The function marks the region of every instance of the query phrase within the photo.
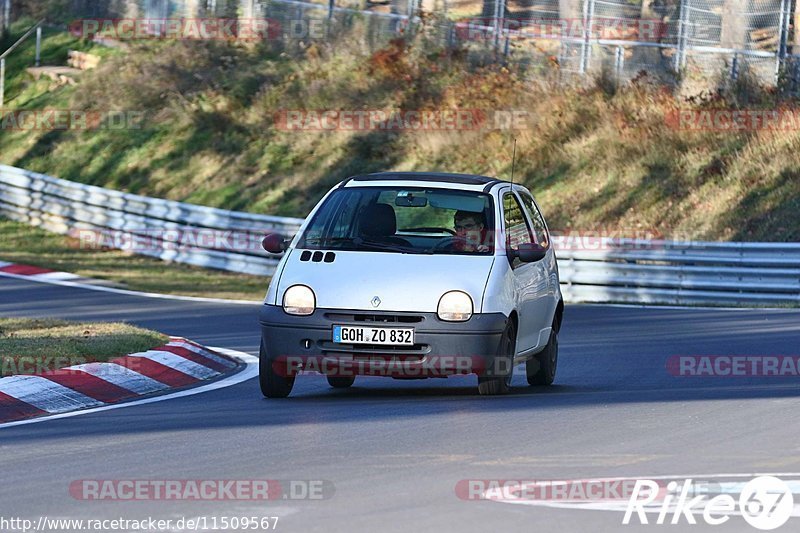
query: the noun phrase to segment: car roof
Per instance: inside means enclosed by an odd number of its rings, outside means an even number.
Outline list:
[[[434,172],[383,172],[353,176],[342,182],[341,187],[389,185],[408,185],[414,182],[422,182],[427,186],[452,188],[453,185],[459,185],[461,189],[487,191],[496,184],[505,183],[505,180],[480,175]]]

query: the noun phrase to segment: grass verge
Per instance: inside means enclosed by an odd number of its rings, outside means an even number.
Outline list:
[[[23,374],[36,374],[72,365],[106,361],[112,358],[148,350],[168,342],[168,337],[160,333],[121,323],[79,323],[54,319],[0,318],[0,376]]]
[[[91,250],[81,249],[76,239],[51,233],[0,217],[0,260],[69,272],[82,276],[110,281],[116,287],[139,291],[168,294],[258,301],[264,297],[270,278],[225,272],[168,262],[115,250]]]

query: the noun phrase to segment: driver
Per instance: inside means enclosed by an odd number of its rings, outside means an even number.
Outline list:
[[[459,251],[470,252],[487,252],[491,249],[490,245],[491,241],[486,228],[485,218],[483,212],[473,212],[460,210],[455,213],[454,220],[454,228],[459,239],[454,243],[454,248]]]

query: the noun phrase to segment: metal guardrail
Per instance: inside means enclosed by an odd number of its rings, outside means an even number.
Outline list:
[[[0,164],[0,215],[62,234],[70,234],[84,240],[87,245],[120,243],[116,247],[165,260],[212,268],[258,275],[271,275],[280,257],[262,251],[258,243],[266,232],[277,231],[287,234],[295,234],[303,220],[237,212],[147,197],[68,181]]]
[[[617,302],[650,304],[739,306],[744,305],[800,305],[800,243],[732,243],[628,240],[621,239],[605,243],[597,249],[578,249],[574,246],[560,246],[557,237],[555,240],[564,300],[583,302]]]
[[[136,252],[166,260],[199,266],[258,275],[272,275],[279,257],[265,253],[258,245],[264,233],[275,230],[293,236],[303,220],[230,211],[153,198],[76,183],[0,164],[0,215],[62,234],[80,235],[80,231],[121,239],[144,239],[148,246],[136,247]],[[563,295],[568,302],[610,302],[687,305],[800,305],[800,243],[726,243],[663,241],[616,239],[596,240],[588,244],[556,236],[553,240],[557,252]],[[227,246],[224,238],[233,234],[248,241],[246,246]],[[223,239],[196,240],[187,246],[184,236],[200,233]]]

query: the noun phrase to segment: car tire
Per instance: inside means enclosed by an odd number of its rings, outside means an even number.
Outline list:
[[[478,390],[480,395],[499,395],[508,393],[513,375],[513,358],[516,346],[516,327],[513,321],[509,320],[501,338],[495,359],[503,362],[499,363],[495,362],[495,366],[500,366],[504,368],[492,369],[487,369],[487,375],[479,376],[478,381]]]
[[[355,380],[355,376],[344,377],[340,376],[327,376],[327,380],[330,386],[334,388],[348,388],[352,386]]]
[[[285,377],[276,372],[272,360],[268,355],[262,339],[260,348],[259,359],[259,383],[262,394],[267,398],[286,398],[291,392],[295,381],[295,377]]]
[[[526,362],[526,374],[529,385],[536,386],[550,386],[554,383],[557,368],[558,356],[558,334],[555,327],[553,327],[547,344],[544,350]]]

